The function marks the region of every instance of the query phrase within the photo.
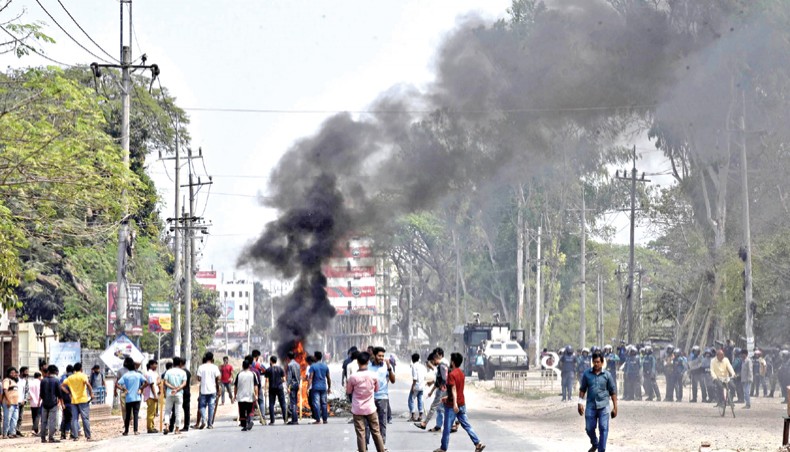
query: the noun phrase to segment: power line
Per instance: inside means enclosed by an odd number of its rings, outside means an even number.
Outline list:
[[[1,29],[7,34],[12,37],[15,42],[36,54],[49,61],[62,66],[69,67],[73,67],[73,65],[61,62],[50,57],[46,55],[29,45],[25,43],[18,39],[15,35],[10,32],[4,27],[0,25],[0,29]]]
[[[110,54],[93,39],[82,27],[76,20],[61,1],[62,0],[58,0],[58,2],[65,12],[89,40],[105,54],[111,59],[117,63],[117,59]]]
[[[236,108],[212,107],[184,107],[185,111],[233,113],[276,114],[332,114],[341,113],[364,114],[428,114],[433,113],[437,110],[308,110],[274,109]],[[461,114],[520,113],[563,112],[598,111],[633,109],[646,109],[655,107],[656,104],[642,105],[605,106],[577,107],[535,108],[500,109],[484,110],[466,110],[450,111],[449,113]]]
[[[57,21],[41,3],[39,0],[36,0],[37,3],[41,8],[60,29],[74,42],[80,47],[91,55],[95,58],[105,63],[112,64],[112,63],[100,57],[88,49],[78,41],[61,26]]]

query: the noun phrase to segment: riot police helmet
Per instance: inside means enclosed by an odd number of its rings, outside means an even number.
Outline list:
[[[672,354],[675,350],[674,351],[674,346],[671,344],[670,344],[666,346],[666,353],[668,354]]]
[[[647,355],[651,355],[653,352],[652,347],[648,345],[649,346],[645,346],[644,350]]]
[[[581,352],[583,354],[589,354],[590,352],[590,350],[586,347],[584,347]]]
[[[694,345],[691,350],[695,353],[699,353],[700,351],[700,346],[698,345]]]
[[[612,345],[608,344],[604,346],[604,352],[611,353],[612,351]]]

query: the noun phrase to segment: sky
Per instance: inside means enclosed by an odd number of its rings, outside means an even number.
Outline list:
[[[433,80],[433,57],[443,38],[464,15],[477,14],[492,21],[504,17],[511,0],[397,0],[375,1],[351,0],[212,1],[204,0],[133,0],[133,59],[145,52],[149,64],[159,64],[161,82],[177,99],[177,104],[186,109],[191,121],[192,149],[203,149],[204,162],[195,161],[195,173],[213,175],[213,185],[200,188],[196,204],[197,213],[212,223],[209,235],[204,237],[199,268],[222,271],[227,279],[245,274],[234,266],[243,246],[259,234],[265,223],[275,218],[276,213],[261,206],[259,197],[265,195],[267,176],[280,157],[295,141],[314,133],[321,122],[335,112],[364,110],[381,92],[399,83],[422,87]],[[120,53],[119,0],[13,0],[7,15],[24,12],[21,22],[43,22],[45,33],[57,41],[44,47],[48,56],[67,64],[88,64],[106,55],[88,40],[76,23],[97,43],[116,59]],[[174,185],[174,161],[157,161],[155,156],[149,156],[148,170],[163,198],[162,217],[173,217]],[[36,55],[20,59],[2,54],[0,65],[14,67],[50,64]],[[621,214],[611,220],[619,230],[614,242],[628,243],[627,217]],[[644,152],[646,170],[662,171],[663,162],[659,153]],[[216,109],[275,110],[269,113],[223,112]],[[95,55],[79,47],[55,22]],[[638,143],[640,153],[653,147],[645,141]],[[647,240],[643,234],[637,234],[637,241]]]

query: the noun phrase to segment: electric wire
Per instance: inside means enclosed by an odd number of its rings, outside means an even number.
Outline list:
[[[0,24],[0,29],[13,38],[13,42],[15,42],[36,54],[49,61],[58,65],[68,67],[74,67],[74,65],[61,62],[50,57],[44,54],[33,47],[19,40],[14,34],[10,32],[4,27]]]
[[[83,45],[78,41],[62,26],[58,22],[41,3],[40,0],[36,0],[37,3],[41,8],[60,29],[74,42],[81,48],[91,55],[95,58],[105,63],[109,64],[113,64],[112,62],[108,61],[92,52]]]
[[[106,55],[115,62],[119,61],[109,53],[92,38],[83,28],[72,15],[61,1],[62,0],[57,0],[62,8],[75,24],[92,43],[97,47]]]

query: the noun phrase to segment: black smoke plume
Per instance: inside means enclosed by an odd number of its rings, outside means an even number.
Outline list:
[[[492,181],[535,175],[552,170],[555,136],[569,125],[610,139],[629,126],[622,118],[647,118],[677,80],[677,63],[693,51],[671,11],[643,1],[559,0],[552,2],[536,2],[528,16],[515,23],[500,21],[490,25],[475,17],[465,18],[444,42],[435,59],[436,81],[424,91],[397,85],[381,95],[367,112],[356,117],[344,112],[327,119],[315,135],[299,141],[285,153],[270,177],[268,204],[281,212],[281,218],[267,225],[261,237],[243,253],[239,264],[256,266],[263,262],[288,278],[297,276],[297,285],[277,323],[276,337],[281,354],[294,347],[294,342],[328,326],[335,312],[324,293],[326,283],[319,266],[331,256],[333,246],[347,233],[378,230],[403,214],[433,207],[450,193],[458,191],[479,192]],[[582,163],[602,158],[600,152],[578,157]]]

